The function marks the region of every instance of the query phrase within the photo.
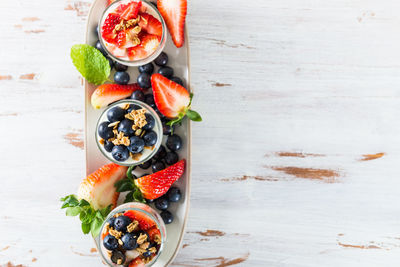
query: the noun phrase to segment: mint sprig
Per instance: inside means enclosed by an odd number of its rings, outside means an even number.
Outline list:
[[[137,202],[146,203],[146,202],[139,188],[135,185],[134,180],[135,179],[133,176],[132,171],[134,168],[134,166],[130,166],[127,171],[126,178],[123,179],[116,182],[114,186],[115,186],[117,192],[128,192],[128,193],[125,198],[124,203],[131,202]]]
[[[183,111],[179,113],[178,117],[168,122],[167,125],[171,126],[171,134],[173,134],[173,125],[180,123],[184,118],[186,115],[190,120],[198,122],[202,121],[202,119],[201,115],[197,112],[191,109],[191,105],[193,97],[194,96],[193,93],[190,93],[190,100],[189,104]]]
[[[111,69],[108,61],[104,55],[98,50],[90,45],[84,44],[77,44],[72,46],[70,55],[74,65],[81,74],[88,82],[96,85],[100,85],[107,81],[110,74]]]
[[[98,210],[94,210],[91,206],[89,202],[84,199],[79,200],[75,195],[69,195],[60,199],[63,203],[61,207],[62,209],[66,209],[66,216],[79,216],[81,223],[81,227],[84,234],[91,232],[92,236],[95,237],[99,235],[102,224],[107,216],[111,210],[111,205],[105,208]]]

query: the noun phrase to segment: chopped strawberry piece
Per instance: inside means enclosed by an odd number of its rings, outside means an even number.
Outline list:
[[[136,45],[138,46],[128,48],[127,50],[128,56],[130,60],[139,60],[145,58],[147,54],[146,52],[141,45]]]
[[[101,235],[101,239],[104,240],[104,238],[110,233],[107,231],[103,232]]]
[[[135,180],[134,183],[139,188],[142,193],[144,198],[149,199],[154,199],[158,198],[166,193],[173,183],[177,180],[183,175],[185,168],[185,161],[184,159],[180,161],[163,170],[157,172],[150,175],[144,176]]]
[[[125,45],[127,40],[125,31],[120,31],[117,36],[117,43],[119,48],[123,48]]]
[[[141,90],[141,87],[137,84],[120,85],[116,84],[104,84],[97,87],[93,93],[91,97],[91,103],[94,108],[97,109],[104,107],[111,103],[125,98],[131,95],[135,90]]]
[[[190,96],[188,91],[182,86],[172,81],[165,77],[160,74],[153,74],[151,78],[151,82],[153,90],[154,99],[158,109],[164,115],[169,118],[174,118],[178,117],[180,113],[184,113],[186,109],[190,102]]]
[[[128,20],[132,19],[137,18],[139,11],[142,5],[142,2],[140,1],[138,2],[132,2],[126,5],[122,5],[119,7],[121,19]]]
[[[150,241],[154,242],[155,238],[155,236],[159,235],[157,236],[161,237],[161,234],[159,229],[155,226],[153,226],[153,227],[147,230],[148,236],[149,234]]]
[[[156,36],[158,35],[153,35],[147,34],[149,35],[144,35],[141,40],[141,44],[142,48],[146,51],[147,55],[149,55],[153,53],[156,50],[160,43],[160,37]]]
[[[141,230],[147,230],[155,226],[155,222],[149,217],[145,214],[139,211],[137,211],[129,210],[124,213],[124,216],[126,216],[130,218],[131,220],[135,220],[139,222],[139,226]]]
[[[144,261],[139,257],[136,258],[130,262],[128,267],[144,267],[145,265]]]
[[[115,26],[119,24],[121,20],[119,16],[117,14],[111,13],[109,13],[102,26],[102,33],[101,31],[102,36],[107,42],[114,43],[116,40],[117,35],[114,33],[113,32]]]
[[[110,5],[117,0],[108,0],[108,5]]]
[[[186,18],[187,10],[187,0],[158,0],[157,3],[158,10],[159,10],[167,25],[167,27],[172,37],[173,42],[178,48],[182,46],[184,42],[184,27]]]
[[[160,37],[162,36],[162,25],[160,21],[153,16],[149,14],[145,13],[140,13],[141,18],[139,22],[139,26],[148,33],[154,35],[156,35]]]

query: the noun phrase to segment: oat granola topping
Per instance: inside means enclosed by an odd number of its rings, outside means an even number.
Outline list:
[[[118,133],[115,138],[112,142],[114,145],[123,145],[128,146],[130,145],[130,141],[129,137],[126,136],[125,137],[123,132],[118,132]]]
[[[130,152],[131,153],[129,153],[131,158],[136,161],[140,160],[140,159],[142,155],[142,153],[136,153],[134,154]]]
[[[137,223],[139,222],[135,220],[127,226],[127,231],[130,233],[134,231],[137,227],[139,223]]]
[[[130,104],[126,103],[122,108],[122,109],[127,110],[130,106]]]
[[[147,235],[141,233],[138,238],[137,240],[137,244],[140,245],[144,243],[147,239]]]
[[[122,213],[116,213],[113,217],[117,218],[117,217],[125,215]]]
[[[118,244],[122,246],[123,244],[122,240],[120,239],[118,239]]]
[[[157,251],[158,250],[154,247],[151,247],[148,251],[152,253],[156,253]]]
[[[122,259],[118,259],[117,262],[118,265],[121,265],[123,263]]]
[[[122,232],[120,232],[112,228],[109,230],[109,234],[115,237],[116,239],[120,239],[122,235]]]
[[[125,115],[125,119],[126,118],[133,121],[134,123],[132,127],[132,129],[136,131],[137,130],[144,127],[147,123],[145,114],[146,112],[146,110],[142,108],[142,109],[137,110],[133,110],[129,113]]]
[[[161,243],[161,236],[157,234],[157,235],[154,236],[154,240],[159,246]]]
[[[105,141],[104,139],[100,139],[99,142],[101,145],[104,145]]]
[[[152,259],[152,257],[147,257],[143,259],[143,261],[145,264],[149,263]]]
[[[116,121],[111,123],[107,126],[111,128],[112,126],[114,130],[116,127],[114,126],[119,126],[117,125],[121,122],[120,121]]]
[[[146,242],[142,244],[141,243],[140,248],[145,249],[147,249],[149,247],[150,243],[148,242]]]
[[[139,247],[135,249],[137,250],[136,251],[140,253],[141,254],[145,253],[147,250],[145,249],[143,249]]]

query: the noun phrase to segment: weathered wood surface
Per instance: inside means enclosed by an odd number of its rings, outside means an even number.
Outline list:
[[[400,67],[399,2],[393,0],[335,1],[269,1],[208,1],[190,1],[188,22],[190,39],[192,68],[192,85],[197,94],[194,104],[203,116],[205,122],[193,125],[193,160],[191,209],[184,245],[172,266],[398,266],[400,261],[400,220],[398,163],[400,159]],[[0,266],[102,266],[90,237],[82,235],[77,220],[65,217],[59,206],[59,197],[75,191],[84,173],[83,128],[83,90],[82,81],[70,62],[69,49],[72,44],[84,42],[85,21],[90,1],[55,0],[25,1],[0,1],[0,27],[2,34],[0,45],[0,121],[2,128],[0,143],[1,151],[0,208]]]

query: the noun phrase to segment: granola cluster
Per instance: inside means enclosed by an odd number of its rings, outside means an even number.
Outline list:
[[[138,25],[141,19],[141,15],[138,15],[138,17],[134,19],[128,20],[124,20],[122,19],[120,23],[115,26],[113,30],[113,34],[118,34],[118,32],[127,30],[126,31],[126,35],[127,39],[131,41],[135,45],[139,45],[141,42],[139,37],[138,36],[141,31],[142,30],[140,26]]]

